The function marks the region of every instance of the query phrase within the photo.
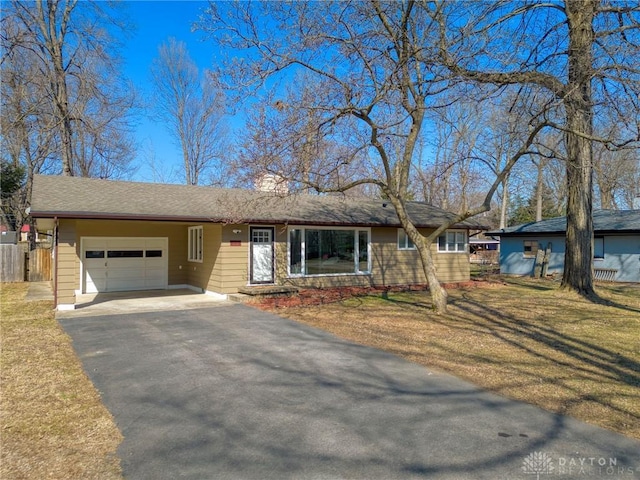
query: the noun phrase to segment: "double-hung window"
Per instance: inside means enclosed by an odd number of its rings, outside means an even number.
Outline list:
[[[467,251],[466,231],[447,231],[438,237],[438,252],[445,252],[466,253]]]
[[[397,234],[397,246],[398,250],[417,250],[415,245],[406,233],[404,229],[400,228]]]
[[[369,273],[370,269],[370,229],[357,229],[339,228],[335,229],[314,227],[294,227],[289,229],[288,238],[289,276],[308,276]]]
[[[188,227],[188,261],[193,262],[203,262],[203,227],[201,226]]]

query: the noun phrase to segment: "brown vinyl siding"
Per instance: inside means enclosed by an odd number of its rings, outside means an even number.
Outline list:
[[[188,227],[203,225],[203,255],[202,262],[191,262],[187,261],[187,274],[186,283],[195,287],[210,291],[219,292],[219,255],[222,225],[218,224],[192,224],[184,226],[184,255],[186,260],[187,255]]]
[[[187,280],[188,284],[214,292],[221,293],[236,293],[238,288],[247,285],[248,271],[248,258],[249,246],[248,235],[249,227],[245,225],[235,225],[205,224],[203,231],[203,262],[188,262],[188,268],[189,274]],[[232,245],[232,241],[241,241],[240,245]],[[237,234],[232,232],[234,230],[242,230]]]
[[[372,228],[372,238],[373,262],[372,271],[376,284],[391,285],[414,283],[427,283],[417,250],[398,250],[397,245],[397,228]],[[444,283],[455,283],[469,280],[470,272],[468,253],[445,253],[437,251],[437,241],[430,246],[433,256],[439,280]],[[425,229],[419,229],[423,235],[427,235],[434,230]]]
[[[55,274],[57,275],[57,303],[62,304],[71,305],[75,304],[75,293],[79,284],[79,263],[76,251],[76,220],[61,219],[58,226],[57,267]]]
[[[220,283],[220,287],[218,291],[221,293],[235,293],[239,287],[248,285],[248,263],[250,243],[249,240],[249,225],[243,225],[231,224],[222,227],[222,240],[219,253]],[[232,241],[241,241],[241,246],[231,245]],[[233,233],[233,230],[241,230],[241,233],[237,234]]]

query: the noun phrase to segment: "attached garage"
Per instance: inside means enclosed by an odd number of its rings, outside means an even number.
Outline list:
[[[82,289],[83,293],[97,293],[136,290],[162,289],[167,288],[168,280],[168,239],[164,237],[82,237],[81,242],[81,261]]]

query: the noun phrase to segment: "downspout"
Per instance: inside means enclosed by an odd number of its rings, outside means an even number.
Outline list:
[[[53,248],[54,260],[54,283],[53,287],[54,305],[54,309],[58,310],[57,309],[58,303],[58,244],[58,220],[57,215],[54,219],[54,236],[53,240],[54,244]]]

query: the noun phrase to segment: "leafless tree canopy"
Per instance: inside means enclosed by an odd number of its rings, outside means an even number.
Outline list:
[[[8,120],[18,125],[23,121],[38,122],[42,143],[32,143],[32,149],[49,149],[52,156],[59,158],[59,170],[65,175],[84,175],[117,176],[128,172],[132,151],[128,113],[133,105],[132,88],[121,81],[118,58],[113,48],[117,44],[109,30],[121,27],[115,21],[115,13],[104,3],[55,0],[41,0],[34,2],[24,2],[15,0],[6,8],[3,20],[3,77],[15,80],[8,88],[21,91],[22,111],[30,115],[18,115]]]
[[[223,171],[223,160],[226,152],[225,143],[227,131],[224,121],[224,99],[220,90],[215,87],[211,72],[200,72],[194,61],[190,58],[185,43],[172,38],[159,47],[158,56],[152,65],[152,75],[156,96],[153,103],[156,116],[166,124],[169,132],[181,149],[183,155],[184,177],[187,184],[196,185],[206,179],[210,183],[218,183],[222,181]],[[209,175],[209,179],[202,178],[205,174]]]
[[[130,173],[133,147],[130,137],[130,119],[128,115],[133,103],[132,89],[124,85],[120,78],[118,58],[113,49],[116,44],[109,32],[120,27],[107,4],[99,3],[55,0],[27,2],[17,1],[3,3],[2,32],[2,161],[23,165],[26,172],[26,186],[14,200],[13,214],[19,217],[19,223],[26,221],[24,210],[29,203],[32,177],[36,173],[62,173],[68,175],[119,177]]]
[[[446,309],[446,292],[439,286],[429,246],[451,224],[443,225],[425,238],[417,231],[406,211],[406,202],[414,197],[412,182],[428,112],[461,93],[441,98],[453,86],[447,69],[439,59],[439,24],[430,5],[411,1],[399,2],[326,2],[212,3],[200,27],[208,31],[223,51],[242,52],[242,57],[231,57],[220,77],[243,96],[267,89],[271,92],[268,103],[257,107],[258,119],[264,127],[255,134],[262,148],[247,149],[247,159],[258,160],[259,167],[297,184],[323,192],[342,192],[372,184],[393,205],[404,228],[418,248],[437,311]],[[514,152],[495,173],[480,201],[461,210],[458,221],[489,209],[493,195],[518,158],[526,154],[537,133],[545,127],[544,121],[534,122]],[[268,142],[276,138],[276,148]]]

